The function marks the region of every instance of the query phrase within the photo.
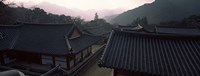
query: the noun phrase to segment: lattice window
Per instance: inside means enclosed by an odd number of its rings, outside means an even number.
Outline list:
[[[2,39],[6,36],[4,34],[0,32],[0,39]]]

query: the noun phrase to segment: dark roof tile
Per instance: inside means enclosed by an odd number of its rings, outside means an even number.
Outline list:
[[[103,25],[102,26],[98,26],[88,27],[84,27],[84,30],[82,31],[84,31],[95,36],[100,36],[108,34],[112,31],[112,27],[111,26],[107,26]]]
[[[24,23],[19,26],[0,26],[0,33],[6,36],[4,37],[6,38],[0,39],[1,43],[0,44],[0,50],[14,49],[12,50],[27,52],[44,54],[53,55],[66,55],[70,53],[72,51],[72,54],[73,53],[77,53],[85,49],[95,43],[101,39],[101,37],[85,35],[83,33],[80,37],[73,39],[67,39],[69,40],[69,44],[68,44],[66,38],[64,37],[68,37],[75,27],[73,24],[36,24],[28,23]],[[72,50],[71,49],[68,45],[70,45],[72,48]]]
[[[48,54],[63,55],[65,55],[69,53],[69,49],[68,48],[65,39],[65,35],[69,32],[70,28],[74,25],[60,24],[54,24],[49,25],[45,24],[44,25],[28,24],[30,25],[26,24],[19,30],[21,31],[19,39],[18,39],[16,44],[14,48],[16,50],[20,50],[28,52],[32,52]]]
[[[0,50],[5,50],[12,49],[13,46],[15,41],[16,41],[17,38],[20,32],[18,29],[21,27],[19,26],[0,26],[1,39],[0,40]]]
[[[85,49],[97,42],[102,39],[102,37],[96,36],[92,36],[83,34],[81,37],[69,40],[71,46],[73,51],[73,53],[77,53],[84,50]]]
[[[125,32],[117,31],[113,31],[106,47],[103,55],[99,65],[103,67],[106,67],[121,70],[139,72],[157,75],[178,76],[196,76],[200,75],[200,51],[199,53],[200,47],[200,36],[194,36],[174,35],[167,35],[147,34],[142,34]]]

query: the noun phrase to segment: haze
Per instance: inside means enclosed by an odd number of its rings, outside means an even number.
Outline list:
[[[8,2],[13,2],[18,4],[23,3],[25,7],[29,7],[37,5],[38,6],[48,12],[59,14],[62,14],[76,16],[80,16],[85,19],[87,20],[91,20],[93,17],[95,12],[100,12],[99,14],[102,18],[106,16],[114,15],[119,14],[127,10],[132,9],[133,9],[146,3],[150,3],[154,1],[155,0],[8,0]],[[65,12],[67,11],[60,11],[61,9],[57,7],[54,7],[54,5],[57,6],[62,7],[62,10],[64,10],[63,7],[67,9],[65,10],[69,9],[70,9],[70,11],[68,10],[68,13]],[[43,3],[45,3],[51,4],[51,6],[49,6],[46,4]],[[56,10],[52,10],[52,8],[58,9]],[[42,3],[44,4],[41,6],[40,4]],[[87,16],[90,15],[91,15],[92,13],[92,16]],[[72,12],[70,13],[71,10]],[[43,6],[45,5],[45,7]],[[77,12],[74,12],[75,11]]]

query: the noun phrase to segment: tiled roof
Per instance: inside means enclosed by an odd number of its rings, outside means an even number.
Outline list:
[[[194,28],[173,28],[161,27],[157,27],[157,32],[160,33],[172,34],[176,34],[189,35],[200,35],[200,29]]]
[[[118,30],[129,31],[132,32],[130,31],[135,32],[139,32],[150,33],[154,33],[155,31],[155,26],[151,25],[142,25],[138,24],[137,26],[125,26],[119,25],[118,28],[115,29]]]
[[[137,31],[143,29],[143,27],[139,24],[136,26],[125,26],[119,25],[118,28],[125,31]]]
[[[21,32],[18,40],[17,41],[15,46],[14,47],[15,50],[19,50],[29,52],[39,53],[48,54],[61,55],[65,55],[69,53],[69,50],[66,43],[65,39],[65,35],[68,33],[72,26],[71,24],[38,24],[24,24],[22,28],[20,30]]]
[[[13,46],[15,41],[16,41],[18,34],[19,34],[19,30],[18,29],[22,26],[0,26],[0,32],[1,36],[0,41],[0,50],[5,50],[12,49]]]
[[[142,34],[132,33],[117,31],[113,31],[104,52],[99,64],[99,66],[104,67],[112,68],[114,69],[128,71],[135,72],[139,72],[147,74],[159,75],[174,76],[199,76],[200,74],[200,36],[194,36],[174,35],[164,35],[146,34]]]
[[[102,37],[96,36],[92,36],[83,34],[81,37],[74,39],[69,40],[69,42],[72,48],[73,52],[73,53],[77,53],[84,50],[85,49],[90,46],[102,39]]]
[[[62,66],[59,65],[53,68],[47,72],[39,76],[66,76],[67,72],[67,71],[60,67]]]
[[[36,24],[28,23],[24,23],[17,27],[19,27],[20,28],[16,28],[9,26],[4,26],[0,27],[0,33],[4,34],[6,38],[0,39],[1,43],[0,44],[0,50],[3,50],[12,49],[16,51],[21,51],[26,52],[43,54],[52,55],[66,55],[70,53],[70,52],[75,53],[77,53],[90,46],[95,43],[101,39],[101,37],[85,35],[83,33],[80,37],[73,39],[68,39],[68,37],[75,26],[72,24]]]
[[[91,28],[93,29],[89,29],[83,30],[95,36],[101,36],[107,34],[108,34],[112,31],[110,30],[109,30],[102,28]]]
[[[111,26],[107,26],[104,25],[100,26],[96,26],[90,27],[86,27],[82,28],[85,29],[83,31],[93,35],[96,36],[101,36],[107,34],[109,34],[111,32],[112,28]]]

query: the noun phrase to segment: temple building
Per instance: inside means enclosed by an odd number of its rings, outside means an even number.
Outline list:
[[[0,26],[0,66],[5,68],[14,69],[18,69],[23,72],[27,72],[24,74],[37,74],[35,75],[43,74],[47,72],[54,67],[58,65],[62,68],[67,71],[68,75],[72,74],[73,73],[85,65],[87,65],[89,61],[90,60],[95,57],[97,53],[99,54],[104,47],[104,44],[97,44],[100,40],[101,42],[102,37],[88,35],[81,32],[78,27],[76,27],[73,23],[63,24],[46,24],[26,23],[21,23],[17,25],[12,25]]]

